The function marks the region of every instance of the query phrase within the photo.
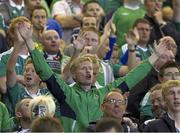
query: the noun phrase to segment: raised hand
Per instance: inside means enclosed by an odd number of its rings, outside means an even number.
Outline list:
[[[166,36],[168,37],[163,37],[160,41],[158,45],[155,45],[155,54],[160,58],[156,61],[155,65],[158,69],[159,68],[166,63],[169,62],[175,61],[175,55],[174,55],[172,50],[173,50],[174,47],[177,47],[175,42],[172,37]]]
[[[104,37],[109,37],[111,33],[112,34],[115,34],[116,30],[116,28],[112,21],[112,17],[106,24],[104,28],[104,33],[102,33],[106,36]]]
[[[84,38],[80,36],[75,40],[73,41],[74,47],[76,51],[80,51],[81,52],[84,48],[86,44],[86,42]]]
[[[130,44],[130,46],[134,46],[138,43],[139,39],[139,34],[137,28],[134,28],[132,31],[132,29],[126,34],[125,35],[126,42],[128,43],[128,47]]]
[[[32,25],[26,22],[22,22],[24,23],[19,23],[18,28],[19,35],[21,36],[21,37],[25,42],[29,40],[30,39],[32,39],[32,34],[33,30],[32,29]]]
[[[35,48],[33,43],[32,36],[33,28],[32,30],[32,25],[31,24],[27,22],[22,22],[24,23],[19,23],[18,28],[18,30],[19,34],[24,41],[24,42],[27,46],[29,50],[30,51],[34,49]]]
[[[157,56],[161,56],[166,55],[166,51],[168,56],[169,52],[173,53],[172,50],[175,48],[177,48],[176,44],[173,38],[169,36],[165,36],[167,37],[164,37],[160,40],[158,46],[156,43],[154,47],[155,47],[155,52],[159,55]],[[174,54],[172,55],[176,56]]]
[[[163,19],[163,15],[161,9],[157,8],[155,8],[154,11],[154,17],[157,23],[160,24],[165,24],[166,23]]]

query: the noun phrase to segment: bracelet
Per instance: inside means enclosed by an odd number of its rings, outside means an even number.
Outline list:
[[[135,52],[135,49],[128,49],[129,52]]]

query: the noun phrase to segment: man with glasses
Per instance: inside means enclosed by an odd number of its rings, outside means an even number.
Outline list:
[[[105,118],[112,118],[118,121],[122,126],[124,130],[124,132],[128,132],[128,130],[133,131],[137,131],[137,124],[133,123],[131,119],[127,117],[124,117],[124,115],[126,111],[127,101],[127,97],[122,95],[121,91],[117,89],[114,89],[106,95],[101,106],[101,109],[103,113],[102,120]],[[91,131],[91,132],[95,130],[96,122],[91,122],[89,128],[88,126],[87,131]],[[97,122],[99,122],[98,120]]]
[[[164,110],[164,112],[166,111],[165,108],[166,107],[162,105],[162,102],[165,102],[163,101],[159,103],[155,102],[152,102],[162,98],[162,94],[161,94],[163,83],[170,80],[180,80],[180,72],[178,66],[174,63],[168,63],[161,68],[159,72],[158,79],[161,84],[158,84],[153,87],[144,97],[142,101],[141,106],[140,122],[143,123],[143,121],[146,126],[147,124],[150,119],[157,118],[161,117],[162,114],[158,114],[158,112],[156,111]],[[141,127],[141,131],[142,129],[144,127]]]

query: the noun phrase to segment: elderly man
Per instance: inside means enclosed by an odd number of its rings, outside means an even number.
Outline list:
[[[122,126],[124,130],[124,132],[128,132],[128,129],[130,129],[130,131],[137,131],[137,125],[134,123],[133,123],[131,119],[127,117],[123,117],[126,111],[127,101],[127,97],[123,96],[120,90],[114,89],[106,95],[101,106],[101,109],[103,113],[102,121],[105,118],[113,118],[117,120]],[[91,131],[89,132],[95,131],[95,122],[91,122],[89,128],[88,126],[87,131]],[[105,127],[103,128],[107,128],[109,127]]]

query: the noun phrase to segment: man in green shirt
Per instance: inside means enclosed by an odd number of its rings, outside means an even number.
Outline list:
[[[115,13],[113,15],[113,22],[115,25],[117,30],[116,31],[117,39],[117,43],[120,48],[125,42],[125,38],[124,34],[127,33],[130,28],[132,28],[133,24],[134,23],[136,19],[144,17],[145,12],[143,8],[140,5],[140,1],[138,0],[124,0],[124,6],[121,7],[117,9]]]
[[[35,49],[32,39],[32,30],[30,25],[20,24],[18,29],[27,45],[30,53],[37,73],[38,73],[42,80],[46,82],[48,88],[61,105],[61,110],[62,120],[65,131],[83,131],[88,126],[90,121],[95,121],[101,117],[102,113],[100,107],[103,101],[105,95],[114,88],[120,87],[122,89],[126,89],[126,91],[130,90],[134,86],[147,75],[149,71],[153,68],[153,66],[158,60],[162,65],[168,61],[171,61],[174,57],[171,50],[166,47],[167,43],[166,42],[167,40],[159,44],[156,48],[156,53],[154,53],[146,60],[137,67],[123,78],[119,78],[110,84],[102,88],[98,89],[92,87],[93,77],[93,71],[92,60],[87,57],[82,56],[76,59],[73,63],[71,67],[71,71],[73,75],[73,79],[77,82],[73,87],[69,87],[63,80],[52,71],[46,63],[43,56],[39,51]],[[167,58],[161,58],[165,56]]]

